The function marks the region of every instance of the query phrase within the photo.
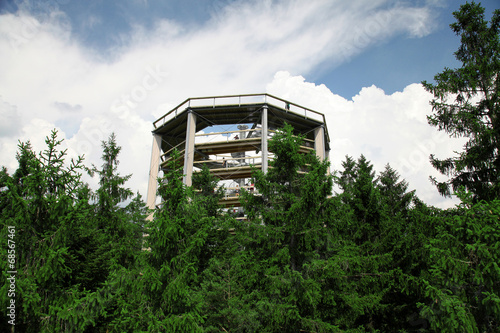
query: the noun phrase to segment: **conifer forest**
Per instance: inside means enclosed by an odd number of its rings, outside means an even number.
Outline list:
[[[277,131],[268,145],[274,156],[267,174],[255,168],[252,178],[257,194],[242,189],[239,198],[246,217],[242,219],[218,205],[224,190],[206,168],[194,174],[192,187],[183,185],[180,159],[173,158],[158,182],[158,195],[163,200],[154,211],[148,210],[140,194],[127,187],[129,176],[120,174],[120,148],[113,133],[102,144],[102,165],[87,165],[83,157],[69,160],[56,131],[47,134],[45,149],[36,153],[29,142],[19,142],[17,156],[18,168],[10,173],[4,166],[0,172],[0,261],[2,276],[0,283],[0,332],[482,332],[500,332],[500,10],[496,10],[488,22],[480,4],[467,3],[454,13],[456,21],[450,26],[462,43],[455,54],[462,67],[446,69],[421,84],[433,95],[428,123],[451,136],[468,139],[461,152],[452,152],[443,160],[431,154],[430,162],[447,180],[430,179],[443,196],[457,195],[461,202],[453,208],[439,209],[420,200],[388,162],[384,170],[376,170],[366,156],[346,156],[341,169],[329,171],[329,162],[319,160],[316,155],[299,153],[300,137],[289,124]],[[92,188],[81,179],[88,174],[99,180],[98,188]]]

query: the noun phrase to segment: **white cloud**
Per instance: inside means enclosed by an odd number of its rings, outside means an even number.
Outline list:
[[[115,49],[113,58],[102,61],[101,56],[79,44],[73,39],[67,18],[56,8],[34,17],[23,12],[0,15],[0,87],[4,106],[0,115],[19,127],[18,133],[5,131],[1,141],[0,158],[3,164],[14,170],[17,139],[36,141],[35,149],[43,150],[43,137],[49,135],[51,128],[58,127],[62,136],[66,137],[70,156],[85,153],[87,162],[100,165],[100,141],[106,139],[112,131],[116,132],[119,144],[123,146],[120,168],[122,174],[134,174],[129,186],[145,195],[150,159],[152,121],[188,97],[262,92],[272,80],[269,90],[275,89],[280,96],[311,107],[328,106],[327,110],[335,120],[330,127],[334,147],[350,147],[349,154],[355,155],[365,150],[375,153],[373,161],[392,161],[391,157],[405,156],[403,142],[396,144],[398,154],[390,153],[394,149],[363,138],[367,136],[381,136],[384,141],[398,141],[397,134],[372,126],[396,118],[403,123],[423,117],[416,109],[419,99],[414,101],[416,107],[397,112],[395,105],[409,105],[406,96],[415,96],[422,92],[411,86],[399,95],[388,96],[374,87],[364,88],[351,102],[333,94],[324,86],[317,86],[302,79],[281,73],[273,80],[274,74],[281,70],[305,75],[321,63],[339,64],[370,46],[397,35],[422,36],[430,31],[424,27],[432,26],[432,17],[426,8],[396,5],[381,0],[373,1],[258,1],[226,3],[208,23],[191,27],[172,21],[157,21],[152,31],[138,26],[131,35],[121,37],[129,43]],[[419,147],[413,141],[421,136],[401,133],[410,136],[404,142],[411,142],[411,147]],[[353,137],[359,127],[366,130]],[[335,122],[343,122],[342,128],[336,128]]]
[[[386,95],[383,90],[374,86],[364,88],[350,101],[331,92],[327,87],[307,82],[300,76],[292,76],[286,72],[279,72],[267,87],[269,93],[287,98],[325,114],[331,142],[330,158],[333,170],[342,170],[341,164],[347,154],[357,159],[362,153],[372,162],[377,172],[383,171],[387,162],[400,173],[401,178],[408,181],[411,189],[416,189],[419,197],[425,202],[444,207],[451,207],[458,201],[442,198],[428,179],[430,175],[439,176],[438,172],[429,164],[429,157],[431,153],[441,156],[449,156],[451,152],[461,150],[464,140],[451,139],[445,134],[427,124],[426,116],[432,112],[429,102],[432,96],[419,84],[413,84],[406,87],[403,92],[397,92],[391,95]]]
[[[0,137],[0,154],[2,162],[1,165],[7,167],[9,171],[13,172],[17,167],[16,153],[18,152],[18,146],[19,142],[25,143],[29,141],[34,151],[38,153],[46,149],[45,139],[50,135],[52,130],[58,130],[58,139],[65,139],[65,135],[63,131],[54,124],[46,120],[39,118],[32,118],[30,119],[24,119],[25,121],[23,125],[18,127],[18,133],[12,137]],[[67,144],[63,143],[60,150],[63,150],[67,148]]]
[[[0,137],[5,137],[14,136],[18,135],[21,124],[21,117],[16,107],[8,103],[3,101],[0,96]]]
[[[82,24],[83,27],[87,29],[88,28],[92,29],[101,25],[102,23],[102,18],[98,16],[94,15],[90,15],[90,16],[86,18],[86,19]]]

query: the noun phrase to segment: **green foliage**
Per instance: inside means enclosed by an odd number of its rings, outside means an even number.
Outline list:
[[[113,134],[103,144],[102,168],[86,168],[80,158],[67,164],[55,130],[46,141],[47,149],[39,154],[33,152],[29,143],[19,143],[18,168],[11,177],[5,168],[0,169],[0,239],[10,238],[8,225],[16,228],[16,330],[31,332],[437,332],[496,332],[500,330],[500,201],[495,196],[494,171],[474,167],[477,175],[469,179],[459,175],[443,186],[455,186],[465,179],[470,182],[457,192],[462,204],[452,209],[442,210],[424,204],[388,164],[378,176],[372,164],[362,155],[356,160],[347,156],[335,178],[328,173],[329,162],[320,160],[313,154],[300,153],[303,138],[288,125],[276,131],[268,146],[274,154],[267,173],[254,169],[255,192],[242,191],[240,201],[245,213],[245,219],[236,219],[219,206],[223,191],[207,167],[193,176],[193,187],[184,186],[180,153],[174,150],[159,181],[158,195],[163,199],[146,222],[147,210],[140,196],[124,186],[131,175],[121,176],[118,171],[120,149]],[[478,140],[494,141],[492,136],[483,136],[481,126],[461,111],[475,112],[469,103],[474,94],[449,90],[445,78],[443,74],[434,91],[443,101],[450,92],[456,94],[463,111],[434,100],[434,107],[439,113],[429,120],[446,130],[472,133],[467,126],[475,127]],[[457,16],[456,32],[463,31],[464,22],[477,22],[469,26],[480,30],[486,26],[477,5],[465,5]],[[1,260],[0,311],[4,317],[8,302],[8,261]],[[488,144],[445,162],[459,172],[471,153],[482,155]],[[80,180],[84,170],[99,177],[99,187],[95,192]],[[480,38],[487,38],[498,25],[495,14],[490,28],[483,31]],[[456,55],[469,62],[468,49],[461,49]],[[7,246],[0,247],[0,256],[7,258]],[[334,180],[341,192],[331,195]],[[12,328],[3,320],[0,330],[7,331]],[[497,105],[485,103],[485,110],[496,110]],[[446,118],[452,111],[464,118]],[[478,159],[482,166],[494,164]],[[466,36],[474,36],[474,31],[467,30]]]
[[[120,176],[117,171],[118,163],[119,165],[118,155],[122,148],[117,145],[115,133],[112,133],[107,141],[102,142],[103,153],[102,157],[103,163],[101,171],[94,166],[90,171],[91,174],[97,173],[99,176],[99,181],[100,187],[97,192],[99,201],[100,208],[104,211],[127,199],[132,196],[133,192],[129,189],[121,187],[130,179],[132,175]]]
[[[498,263],[500,262],[500,201],[472,203],[471,195],[461,192],[462,204],[450,214],[444,217],[437,226],[436,238],[430,240],[427,246],[429,252],[430,268],[423,284],[427,302],[420,304],[424,316],[428,318],[433,329],[445,332],[465,331],[470,332],[494,332],[500,330],[500,296],[499,292],[500,270]]]
[[[57,140],[57,132],[53,131],[46,141],[47,149],[38,155],[33,152],[29,143],[20,143],[18,156],[19,167],[11,177],[4,168],[0,175],[2,190],[1,195],[2,239],[6,239],[8,226],[15,226],[16,262],[16,330],[51,332],[58,331],[83,331],[94,326],[103,319],[107,303],[98,290],[107,279],[112,266],[129,262],[141,248],[140,226],[144,216],[143,204],[138,197],[124,210],[117,207],[121,200],[113,195],[122,191],[120,180],[115,175],[116,168],[108,169],[106,180],[101,181],[101,188],[110,188],[109,182],[118,181],[117,192],[99,190],[96,196],[81,180],[81,172],[86,169],[80,157],[66,166],[66,151],[59,151],[62,140]],[[7,262],[2,261],[1,303],[4,310],[7,305]],[[6,248],[2,247],[1,255],[6,257]],[[113,163],[117,162],[115,153]],[[97,204],[92,200],[97,197]]]
[[[331,194],[332,177],[327,175],[328,163],[320,161],[314,154],[299,154],[302,137],[294,135],[292,126],[287,125],[277,132],[269,143],[269,149],[275,153],[275,157],[270,163],[269,171],[265,174],[259,170],[254,170],[254,183],[259,195],[243,191],[241,203],[247,213],[250,223],[243,243],[247,259],[250,255],[255,263],[250,267],[262,276],[253,285],[253,290],[260,290],[255,310],[260,315],[260,331],[271,332],[277,331],[290,332],[302,330],[330,331],[335,328],[317,316],[317,306],[320,301],[320,285],[304,273],[308,263],[318,257],[320,249],[325,246],[326,232],[326,211],[327,196]]]
[[[474,194],[476,199],[491,200],[500,196],[500,78],[498,74],[500,70],[500,10],[495,11],[489,23],[484,19],[484,9],[480,4],[466,3],[454,15],[457,21],[450,26],[455,33],[461,37],[461,45],[455,53],[456,59],[462,63],[462,67],[455,69],[446,69],[434,77],[436,84],[422,82],[427,90],[435,95],[431,103],[435,113],[428,117],[429,123],[448,133],[454,137],[464,137],[469,138],[462,151],[458,156],[441,160],[431,154],[431,164],[443,174],[452,177],[448,182],[438,182],[433,179],[441,194],[448,195],[462,186]]]
[[[182,183],[182,172],[179,162],[179,153],[175,151],[167,166],[164,177],[160,179],[158,193],[164,200],[154,213],[154,217],[147,226],[148,235],[146,245],[149,251],[144,254],[144,260],[138,269],[140,273],[133,284],[120,280],[122,286],[117,294],[122,306],[127,312],[115,313],[113,328],[118,331],[126,329],[131,325],[145,331],[169,331],[192,332],[201,331],[202,318],[199,309],[201,302],[194,289],[199,283],[199,275],[207,261],[209,234],[214,232],[214,217],[206,213],[216,208],[207,205],[198,205],[198,201],[193,199],[193,192]],[[131,290],[135,297],[132,302],[128,302],[125,297],[127,290]],[[146,306],[152,316],[144,317],[141,313]],[[202,188],[210,185],[200,182]],[[115,277],[121,279],[120,274]],[[150,322],[143,322],[146,318]],[[208,183],[212,183],[209,178]]]
[[[79,170],[83,170],[82,159],[72,160],[68,168],[64,164],[65,151],[58,150],[62,140],[57,140],[57,134],[54,130],[46,140],[47,149],[38,155],[33,152],[29,143],[19,145],[19,152],[17,156],[20,167],[11,177],[3,170],[2,177],[4,189],[2,193],[2,239],[7,239],[7,226],[14,226],[16,230],[15,240],[16,248],[16,329],[28,331],[51,331],[56,327],[66,326],[73,330],[83,327],[87,324],[88,320],[66,321],[57,315],[72,304],[78,292],[78,277],[72,277],[75,259],[71,251],[75,229],[79,229],[79,224],[84,223],[85,211],[78,211],[73,201],[82,193]],[[4,310],[9,300],[7,296],[7,261],[2,261],[1,303]],[[7,257],[6,248],[2,246],[1,253],[2,257]]]
[[[93,218],[98,232],[103,236],[94,238],[100,243],[95,246],[102,252],[101,260],[107,256],[106,263],[108,271],[116,265],[127,266],[133,264],[134,258],[142,248],[142,233],[147,213],[145,205],[138,193],[131,201],[133,193],[129,188],[125,188],[124,184],[130,179],[131,175],[122,176],[118,173],[119,155],[121,148],[117,144],[115,136],[113,132],[107,140],[102,142],[103,155],[102,156],[103,164],[101,170],[94,166],[90,171],[92,175],[97,174],[99,178],[99,187],[94,195],[95,201]],[[125,206],[123,205],[126,201],[130,202]],[[99,282],[104,282],[104,279]]]
[[[379,233],[383,213],[380,192],[378,188],[373,167],[362,154],[357,162],[347,156],[343,163],[344,169],[340,174],[337,181],[338,186],[344,191],[340,196],[343,203],[347,205],[351,210],[352,216],[348,219],[349,227],[352,231],[352,235],[358,245],[369,242],[371,245]]]
[[[120,193],[128,193],[116,169],[118,151],[113,137],[103,144],[103,149],[114,156],[107,156],[102,170],[93,169],[102,178],[96,195],[78,180],[81,163],[65,168],[55,135],[48,140],[49,149],[39,157],[32,153],[29,144],[20,144],[20,167],[12,178],[4,169],[1,173],[2,217],[21,230],[19,239],[20,259],[24,268],[17,281],[20,302],[19,327],[26,330],[51,331],[173,331],[294,332],[299,330],[320,332],[411,331],[428,328],[441,331],[494,331],[498,329],[499,297],[497,292],[499,279],[498,258],[499,228],[498,201],[475,204],[464,194],[462,206],[453,211],[442,211],[423,205],[389,165],[377,178],[370,163],[363,155],[356,161],[348,157],[336,182],[344,192],[328,199],[333,179],[325,173],[329,165],[313,156],[298,153],[301,140],[288,125],[269,143],[276,155],[267,174],[255,172],[255,185],[260,195],[243,192],[242,199],[249,221],[237,221],[220,210],[218,203],[221,193],[207,169],[194,178],[194,190],[183,185],[179,158],[172,158],[164,178],[160,180],[159,194],[165,199],[148,226],[147,251],[139,251],[142,245],[141,227],[147,212],[139,194],[125,206],[120,206]],[[48,184],[45,191],[37,185],[41,180]],[[0,291],[6,296],[7,285],[2,284]],[[47,168],[48,160],[56,166]]]
[[[380,192],[382,200],[384,201],[385,206],[389,208],[389,214],[396,216],[400,215],[407,216],[410,206],[415,195],[415,191],[408,192],[408,184],[405,180],[399,181],[399,176],[396,170],[395,170],[388,164],[387,164],[384,171],[380,173],[380,175],[377,180],[378,182],[378,188]]]
[[[344,169],[336,179],[338,186],[344,191],[332,200],[330,210],[330,219],[335,222],[329,224],[331,235],[327,260],[317,262],[315,272],[320,275],[316,278],[325,282],[321,290],[328,290],[323,301],[324,307],[329,319],[343,329],[374,330],[395,329],[405,324],[400,322],[389,312],[399,312],[398,298],[401,300],[400,283],[402,272],[394,263],[394,244],[401,234],[400,222],[397,218],[389,219],[388,194],[394,191],[380,190],[372,166],[363,155],[356,162],[349,156],[343,163]],[[397,176],[393,174],[392,183],[397,184]]]
[[[219,220],[217,235],[217,254],[211,258],[207,267],[201,275],[201,281],[198,291],[199,296],[202,301],[202,312],[205,317],[204,327],[207,332],[219,332],[224,330],[234,332],[257,332],[262,329],[261,316],[257,305],[262,299],[258,288],[261,270],[251,251],[244,251],[244,246],[247,242],[247,236],[248,226],[241,222],[236,221],[230,218]]]
[[[219,200],[223,197],[224,193],[224,187],[217,187],[218,179],[213,176],[210,172],[208,167],[204,166],[200,172],[193,174],[193,184],[192,186],[195,191],[201,195],[196,196],[197,204],[207,211],[208,216],[215,217],[220,215]]]
[[[332,177],[327,174],[328,162],[321,162],[314,154],[300,154],[299,151],[302,138],[293,134],[292,126],[286,125],[282,130],[278,130],[273,138],[269,143],[269,149],[275,153],[275,157],[270,163],[269,172],[265,174],[259,170],[254,171],[255,187],[261,196],[254,196],[250,193],[242,192],[242,205],[253,223],[266,225],[270,237],[275,237],[277,247],[269,248],[273,252],[284,246],[288,247],[290,258],[290,266],[292,270],[298,270],[307,259],[321,244],[320,238],[324,231],[326,197],[331,194],[332,182]]]

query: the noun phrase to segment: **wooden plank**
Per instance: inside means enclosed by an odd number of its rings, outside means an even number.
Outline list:
[[[252,166],[249,165],[247,166],[241,166],[235,167],[221,168],[211,169],[210,171],[215,177],[226,180],[227,179],[233,179],[250,178],[252,175],[253,170],[252,170]],[[262,164],[254,164],[253,167],[260,168]]]
[[[219,135],[236,133],[247,132],[259,132],[262,130],[260,129],[249,129],[247,130],[239,130],[231,131],[217,132],[213,132],[200,134],[196,134],[197,137],[215,135]]]
[[[147,205],[149,209],[154,209],[155,204],[156,200],[157,184],[157,180],[159,171],[159,167],[161,146],[161,136],[157,135],[153,135],[153,140],[151,157],[149,177],[148,184],[147,201]],[[153,219],[151,214],[148,218],[149,222]]]

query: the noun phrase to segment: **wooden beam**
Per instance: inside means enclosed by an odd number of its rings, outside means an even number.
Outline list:
[[[316,155],[322,162],[325,158],[325,134],[324,127],[322,126],[318,126],[314,131],[315,138],[314,142],[315,152],[316,150]]]
[[[184,157],[184,177],[183,181],[185,185],[190,186],[192,185],[192,177],[194,157],[195,147],[196,120],[196,116],[193,111],[189,111],[187,120],[186,141],[186,145]]]
[[[153,136],[153,140],[151,157],[149,177],[148,183],[147,202],[147,207],[150,209],[155,209],[157,187],[158,183],[157,178],[158,178],[160,157],[161,143],[161,136],[154,134]],[[148,219],[152,217],[151,215]]]
[[[262,129],[261,140],[262,160],[262,171],[263,173],[267,173],[268,167],[268,108],[266,104],[262,109],[262,125],[261,123]]]

